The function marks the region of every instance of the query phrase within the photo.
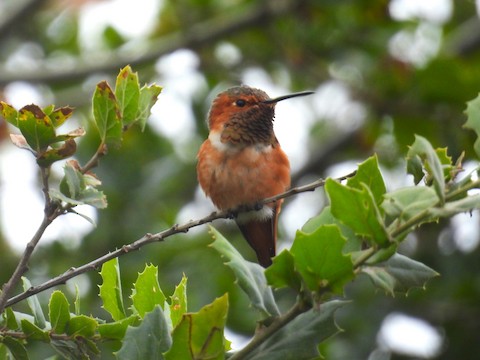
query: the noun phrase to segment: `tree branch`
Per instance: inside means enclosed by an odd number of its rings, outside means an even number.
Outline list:
[[[25,0],[23,1],[11,2],[14,6],[10,6],[5,9],[3,18],[0,19],[0,40],[6,38],[18,26],[23,26],[25,22],[20,19],[26,18],[26,16],[36,11],[47,0]]]
[[[164,36],[156,41],[152,41],[148,46],[148,50],[132,52],[118,51],[99,54],[78,60],[74,65],[66,67],[55,67],[47,66],[48,58],[33,71],[26,69],[14,72],[10,71],[4,67],[0,67],[0,87],[14,81],[23,81],[35,83],[56,83],[82,79],[95,73],[104,72],[116,72],[126,64],[130,64],[134,67],[156,61],[159,57],[181,48],[187,48],[194,49],[211,44],[224,37],[255,26],[263,26],[277,17],[291,13],[297,6],[301,5],[301,1],[289,0],[287,1],[267,1],[247,12],[230,17],[223,16],[219,18],[192,25],[187,33],[181,31]]]
[[[151,243],[161,241],[170,236],[180,233],[186,233],[191,228],[199,226],[213,221],[219,219],[231,218],[233,214],[244,212],[258,210],[255,205],[250,206],[242,206],[236,209],[225,211],[216,211],[207,216],[197,220],[192,220],[182,225],[176,225],[155,234],[148,233],[139,239],[112,252],[106,254],[92,261],[77,268],[72,268],[57,277],[53,278],[42,284],[32,287],[26,291],[11,298],[6,302],[5,307],[15,304],[29,297],[44,291],[55,286],[60,285],[73,278],[88,271],[98,269],[101,265],[110,260],[139,249],[144,246]],[[319,187],[324,186],[325,179],[319,179],[303,186],[293,188],[283,193],[263,200],[258,203],[265,204],[277,201],[304,192],[313,191]],[[335,180],[342,181],[355,175],[355,171]]]
[[[49,186],[48,182],[49,174],[49,169],[41,167],[41,176],[43,185],[42,190],[43,191],[45,200],[44,215],[43,221],[30,241],[27,245],[14,272],[8,281],[3,286],[0,295],[0,315],[5,308],[8,297],[15,286],[19,283],[22,276],[28,269],[28,263],[32,255],[34,250],[47,228],[53,221],[57,217],[63,212],[58,204],[52,204],[49,192]]]
[[[311,305],[305,303],[300,299],[284,314],[278,317],[267,327],[260,332],[256,334],[248,344],[243,348],[237,352],[236,352],[228,359],[233,360],[237,360],[242,359],[248,354],[249,354],[264,342],[268,339],[276,332],[296,318],[299,315],[307,311],[311,308]]]

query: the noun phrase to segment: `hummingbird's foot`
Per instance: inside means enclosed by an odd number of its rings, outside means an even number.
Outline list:
[[[228,209],[226,212],[226,218],[231,219],[235,219],[238,215],[238,210],[234,209]]]

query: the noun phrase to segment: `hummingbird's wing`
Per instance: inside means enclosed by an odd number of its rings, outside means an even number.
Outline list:
[[[258,220],[256,219],[249,220],[248,222],[242,223],[236,222],[246,240],[255,251],[260,264],[264,267],[267,267],[272,264],[271,257],[275,256],[277,232],[277,223],[279,212],[279,205],[275,205],[273,209],[273,216],[267,219]]]

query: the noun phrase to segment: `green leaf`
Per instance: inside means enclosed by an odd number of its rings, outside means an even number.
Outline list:
[[[56,128],[60,127],[72,114],[74,109],[68,106],[67,106],[59,108],[55,109],[50,113],[47,113],[51,121],[52,125]]]
[[[64,359],[75,360],[80,359],[84,360],[91,359],[98,359],[99,350],[94,342],[89,339],[85,338],[81,338],[76,341],[68,340],[52,339],[50,342],[50,346]]]
[[[27,298],[27,302],[30,309],[31,310],[35,320],[35,324],[39,326],[42,330],[46,328],[46,323],[45,316],[42,309],[39,301],[37,296],[35,295]],[[26,277],[22,277],[23,286],[23,290],[26,291],[32,287],[31,283],[30,282]]]
[[[72,139],[83,136],[86,134],[85,130],[82,128],[80,127],[71,131],[66,134],[58,135],[55,138],[55,139],[54,143],[66,141]]]
[[[378,159],[376,155],[374,155],[363,162],[359,165],[355,175],[347,180],[347,186],[360,190],[363,190],[363,184],[365,184],[370,190],[374,198],[377,205],[381,204],[383,200],[383,196],[386,191],[386,187],[381,173],[379,167],[378,163]]]
[[[107,208],[107,201],[105,195],[94,187],[100,184],[99,180],[87,174],[82,174],[77,168],[76,162],[72,161],[67,161],[64,167],[64,172],[65,174],[60,184],[60,192],[55,189],[50,189],[50,195],[54,198],[67,203],[75,205],[87,204],[99,208]]]
[[[172,344],[171,348],[165,355],[165,360],[173,360],[180,359],[184,360],[191,359],[209,359],[213,360],[218,359],[224,359],[225,348],[224,331],[228,309],[228,294],[224,294],[222,297],[218,298],[211,304],[204,307],[197,313],[187,313],[182,316],[182,319],[173,332],[172,337]]]
[[[154,84],[146,87],[146,85],[141,88],[140,93],[139,103],[137,116],[137,120],[143,132],[146,125],[147,120],[151,113],[151,109],[156,102],[159,94],[161,94],[162,88]]]
[[[385,199],[382,206],[385,211],[391,218],[403,221],[407,221],[439,204],[439,199],[436,192],[432,188],[424,186],[414,186],[402,188],[385,194]]]
[[[418,164],[418,157],[422,162],[425,169],[428,175],[426,180],[427,184],[433,181],[434,188],[442,204],[445,202],[445,182],[443,169],[439,158],[436,152],[428,141],[428,140],[421,136],[416,135],[414,143],[410,147],[407,156],[407,165],[412,159],[417,158],[417,160],[413,160]]]
[[[399,292],[408,294],[408,291],[416,287],[424,288],[427,281],[434,277],[439,276],[437,272],[423,264],[419,262],[397,253],[384,263],[373,266],[364,266],[361,271],[368,275],[376,287],[380,288],[390,295],[394,296],[395,292]]]
[[[9,336],[6,336],[2,338],[2,342],[8,349],[12,355],[15,360],[28,360],[29,358],[26,348],[24,346],[20,341]]]
[[[75,283],[75,298],[74,302],[75,314],[78,315],[81,313],[81,308],[80,304],[81,304],[80,292],[79,287],[77,283]]]
[[[93,98],[93,111],[95,124],[99,132],[102,143],[117,146],[120,144],[122,137],[122,126],[121,117],[116,98],[112,90],[106,81],[101,81],[97,86]]]
[[[18,113],[16,109],[10,105],[2,101],[0,101],[0,113],[5,120],[9,123],[18,128]]]
[[[265,270],[265,275],[269,284],[273,287],[278,288],[289,287],[299,292],[301,289],[301,283],[302,285],[301,277],[295,269],[294,259],[291,253],[287,250],[283,250],[280,254],[273,258],[273,264]]]
[[[75,154],[77,147],[75,140],[69,139],[63,143],[60,147],[50,149],[42,153],[37,156],[37,164],[42,167],[47,167],[51,166],[54,162],[68,158]]]
[[[325,187],[327,193],[330,199],[331,208],[331,212],[335,217],[353,230],[357,235],[367,237],[380,246],[385,246],[389,244],[389,236],[384,226],[382,217],[372,194],[368,187],[363,183],[361,184],[362,188],[361,190],[345,186],[331,179],[327,179]]]
[[[91,337],[95,334],[95,330],[97,329],[98,325],[97,321],[94,318],[83,315],[78,315],[72,317],[69,322],[67,328],[67,334],[74,336],[81,336],[86,338]]]
[[[37,340],[47,342],[50,342],[49,331],[40,329],[40,328],[31,322],[25,319],[21,319],[21,328],[24,334],[27,336],[28,340]]]
[[[480,137],[479,139],[480,133],[480,93],[476,98],[468,102],[467,103],[467,107],[465,111],[467,118],[467,122],[463,126],[466,128],[472,129],[476,133],[477,137],[474,144],[474,149],[478,157],[480,157]]]
[[[42,109],[37,106],[32,104],[33,105],[28,105],[20,109],[18,116],[18,126],[22,134],[30,146],[35,152],[40,153],[44,152],[51,143],[53,143],[56,136],[54,128],[49,117],[44,113]]]
[[[270,337],[244,359],[253,360],[287,359],[296,360],[302,360],[319,359],[320,355],[318,348],[318,344],[341,331],[336,324],[334,318],[335,311],[349,303],[345,301],[335,300],[321,304],[318,310],[312,309],[298,316]]]
[[[227,260],[226,265],[230,267],[234,273],[239,285],[249,298],[253,306],[262,312],[263,316],[268,317],[274,315],[279,315],[279,311],[272,293],[272,289],[268,285],[264,274],[264,270],[260,265],[245,260],[241,255],[225,238],[221,233],[216,230],[213,226],[209,226],[210,232],[214,241],[211,246],[221,254]]]
[[[132,124],[137,120],[136,116],[138,110],[140,94],[140,90],[137,73],[132,71],[131,67],[128,65],[119,72],[116,80],[115,93],[119,105],[119,109],[122,116],[123,125],[128,126]]]
[[[103,282],[100,286],[100,290],[99,294],[103,302],[103,308],[110,313],[113,319],[117,321],[125,318],[125,314],[123,302],[123,297],[120,278],[120,272],[117,258],[115,258],[103,264],[100,274],[102,278]]]
[[[67,299],[62,292],[57,290],[53,292],[50,298],[49,305],[49,317],[52,329],[54,333],[61,334],[65,333],[66,326],[70,319],[69,304]]]
[[[328,287],[335,293],[343,293],[343,287],[348,281],[354,277],[353,266],[350,256],[342,254],[342,249],[345,243],[345,239],[341,234],[339,228],[335,225],[322,225],[315,232],[308,234],[301,231],[297,231],[295,239],[290,251],[294,257],[296,270],[300,273],[309,289],[315,291]]]
[[[123,340],[121,349],[115,354],[117,359],[124,360],[137,360],[152,359],[161,360],[165,359],[163,355],[171,346],[172,341],[164,315],[161,307],[157,305],[153,310],[145,315],[141,324],[137,327],[133,327],[129,326]]]
[[[341,222],[335,217],[332,215],[330,206],[325,206],[322,210],[320,214],[308,220],[304,225],[301,230],[306,233],[311,233],[315,231],[323,225],[337,225],[339,228],[342,234],[347,240],[343,250],[346,253],[357,251],[360,251],[362,248],[363,240],[355,234],[355,233],[352,229]]]
[[[187,278],[184,273],[181,281],[176,287],[174,292],[172,296],[170,296],[170,316],[173,328],[179,323],[182,318],[183,314],[187,312],[187,295],[186,291],[187,287]]]
[[[438,207],[430,209],[431,215],[435,217],[450,217],[459,213],[468,212],[476,209],[480,209],[480,194],[475,194],[459,200],[453,201],[447,203],[442,207]]]
[[[123,339],[126,333],[128,326],[134,326],[139,320],[138,315],[132,315],[128,317],[121,320],[109,323],[99,324],[98,327],[98,331],[102,338],[103,339],[116,339],[120,340]]]
[[[11,330],[15,330],[18,329],[19,326],[14,312],[12,308],[11,307],[7,307],[2,315],[2,316],[6,318],[6,324],[7,328]]]
[[[142,273],[139,274],[135,283],[131,298],[132,298],[133,307],[142,319],[146,313],[152,311],[155,306],[159,305],[163,308],[166,298],[163,293],[158,282],[158,267],[151,265],[147,265]]]

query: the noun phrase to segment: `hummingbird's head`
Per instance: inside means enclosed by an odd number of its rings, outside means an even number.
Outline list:
[[[274,109],[277,102],[283,100],[293,97],[311,94],[312,92],[295,93],[271,99],[264,91],[244,85],[231,88],[219,94],[213,101],[209,114],[209,126],[210,132],[220,132],[221,136],[222,142],[249,144],[260,142],[269,143],[275,138],[273,131]]]

